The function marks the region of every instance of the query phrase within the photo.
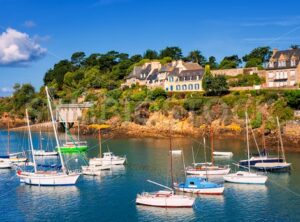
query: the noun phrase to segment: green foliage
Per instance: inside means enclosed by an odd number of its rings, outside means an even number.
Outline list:
[[[214,56],[210,56],[208,59],[207,65],[208,64],[209,65],[211,69],[217,69],[218,67],[218,63],[217,65],[216,58]]]
[[[279,120],[282,121],[291,120],[293,118],[294,114],[293,110],[289,107],[287,105],[286,101],[282,98],[280,99],[278,99],[274,104],[272,108],[272,113],[274,117],[278,116]]]
[[[237,55],[234,55],[230,56],[224,57],[219,66],[219,69],[226,69],[237,68],[241,62],[241,60]]]
[[[253,129],[258,128],[262,125],[262,113],[258,112],[257,112],[254,119],[250,121],[251,126]]]
[[[21,85],[17,84],[14,86],[13,101],[14,110],[18,111],[18,110],[22,108],[24,109],[27,104],[33,99],[35,95],[35,91],[34,87],[30,84],[25,84]]]
[[[271,52],[270,47],[260,47],[253,49],[251,52],[243,57],[243,61],[246,63],[246,67],[254,67],[261,66],[270,59],[270,58],[272,54],[272,50]]]
[[[220,96],[228,93],[228,89],[229,89],[226,79],[226,77],[222,75],[212,76],[213,75],[209,72],[206,72],[203,78],[202,82],[202,86],[204,90],[206,95],[211,96]]]
[[[149,49],[147,50],[146,51],[143,56],[144,59],[148,59],[153,60],[154,59],[158,59],[158,55],[157,51]]]
[[[169,57],[173,59],[174,60],[178,60],[182,58],[183,56],[182,57],[182,52],[181,48],[177,47],[173,46],[175,47],[167,47],[164,49],[160,51],[160,53],[159,57],[162,58]]]
[[[138,101],[144,101],[144,100],[146,97],[147,96],[146,91],[142,90],[138,91],[133,92],[131,96],[130,95],[130,99],[137,102]]]
[[[204,67],[206,63],[207,62],[205,57],[202,55],[201,51],[197,50],[194,50],[190,52],[186,58],[185,56],[185,60],[192,62],[197,63]]]
[[[287,101],[287,104],[292,108],[300,110],[300,90],[289,90],[291,91],[286,91],[284,94],[285,97]]]
[[[161,99],[165,99],[167,98],[167,94],[165,90],[159,87],[157,88],[156,88],[149,92],[149,99],[152,100]]]
[[[204,105],[206,101],[204,98],[188,98],[184,100],[184,104],[183,105],[184,109],[188,110],[189,111],[197,111],[202,110]]]
[[[255,73],[256,74],[240,74],[232,78],[229,78],[229,86],[233,87],[248,86],[258,85],[262,84],[263,80]]]

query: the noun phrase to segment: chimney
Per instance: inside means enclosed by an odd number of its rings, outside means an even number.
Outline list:
[[[273,55],[277,54],[275,53],[278,52],[278,49],[276,48],[274,48],[273,51]]]

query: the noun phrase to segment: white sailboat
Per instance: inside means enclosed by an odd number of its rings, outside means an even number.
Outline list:
[[[224,181],[227,182],[237,183],[248,184],[265,184],[266,180],[267,182],[268,177],[264,175],[260,175],[256,173],[252,173],[250,170],[250,151],[249,144],[248,125],[248,116],[247,112],[245,113],[246,119],[246,132],[247,142],[248,162],[248,172],[244,171],[238,171],[238,172],[226,175],[223,176]]]
[[[12,167],[13,165],[9,159],[3,159],[5,158],[1,159],[0,160],[0,169],[8,169]]]
[[[190,175],[205,176],[213,175],[214,176],[225,175],[229,173],[231,171],[230,170],[229,166],[221,166],[215,165],[213,164],[214,160],[213,153],[214,148],[212,136],[211,134],[211,140],[212,140],[211,144],[212,153],[211,157],[212,161],[211,163],[206,162],[204,163],[195,163],[194,152],[192,147],[193,162],[193,166],[191,167],[187,167],[186,169],[186,173]],[[204,136],[203,140],[204,146],[204,150],[205,154],[204,155],[206,160],[206,141]]]
[[[183,195],[179,195],[175,194],[174,189],[149,180],[146,180],[149,182],[167,189],[168,190],[162,190],[155,192],[151,193],[145,192],[142,193],[137,195],[136,202],[137,205],[141,205],[154,207],[175,208],[190,208],[194,205],[195,199],[194,197],[191,197]],[[172,187],[174,186],[172,162],[172,152],[171,135],[171,131],[170,134],[170,147],[169,154],[170,158],[171,180]]]
[[[287,163],[286,160],[283,144],[281,133],[279,120],[277,116],[276,120],[277,118],[278,133],[280,145],[281,150],[280,151],[278,147],[278,153],[282,152],[282,162],[279,161],[275,162],[259,162],[257,163],[252,167],[258,170],[273,171],[286,171],[290,169],[291,165],[291,163]]]
[[[94,158],[89,160],[89,165],[87,166],[82,166],[82,172],[84,175],[97,176],[101,175],[101,171],[106,170],[110,170],[111,168],[111,164],[103,164],[102,158]],[[99,150],[101,156],[102,145],[101,140],[101,136],[100,129],[99,127],[98,136]]]
[[[94,158],[90,159],[89,163],[91,164],[98,165],[123,165],[126,161],[127,160],[126,156],[122,156],[124,157],[114,155],[112,152],[104,152],[102,157],[102,153],[101,130],[99,127],[98,131],[99,149],[99,157]]]
[[[230,157],[228,158],[233,157],[233,153],[232,152],[218,151],[214,151],[213,154],[214,156],[219,157]]]
[[[39,150],[35,149],[33,154],[36,156],[44,156],[42,157],[49,156],[56,156],[59,154],[55,151],[49,151],[43,150],[42,138],[42,134],[40,129],[39,136],[39,144],[40,148]]]
[[[76,185],[75,184],[81,174],[74,172],[69,172],[65,166],[63,157],[59,149],[59,155],[62,166],[62,172],[54,171],[39,171],[37,170],[37,166],[34,155],[32,155],[33,158],[34,168],[34,172],[23,172],[20,170],[18,170],[17,174],[20,179],[20,181],[25,183],[26,184],[30,185],[49,186],[72,185]],[[60,147],[59,144],[56,128],[51,105],[50,98],[47,87],[46,86],[46,91],[48,102],[52,123],[53,128],[57,145],[57,147]],[[29,134],[30,143],[32,154],[34,150],[33,147],[32,139],[28,115],[28,113],[26,109],[27,123]]]

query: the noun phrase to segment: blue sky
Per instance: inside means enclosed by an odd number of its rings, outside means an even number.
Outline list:
[[[185,54],[194,49],[199,49],[207,57],[213,55],[219,60],[228,55],[237,54],[241,57],[255,47],[268,45],[273,48],[286,49],[292,44],[300,44],[300,15],[299,11],[300,3],[296,0],[288,0],[283,3],[269,0],[238,1],[161,0],[44,0],[0,0],[0,96],[11,94],[11,89],[14,83],[32,83],[37,89],[42,85],[45,72],[61,59],[69,58],[73,52],[83,51],[87,54],[95,52],[105,52],[109,50],[114,50],[131,54],[141,54],[148,48],[159,50],[167,46],[180,46]]]

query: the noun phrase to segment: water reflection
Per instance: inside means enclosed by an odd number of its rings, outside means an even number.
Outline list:
[[[137,205],[136,207],[138,214],[138,218],[141,218],[145,221],[190,221],[194,219],[195,219],[194,209],[192,208],[162,208],[143,206]]]

